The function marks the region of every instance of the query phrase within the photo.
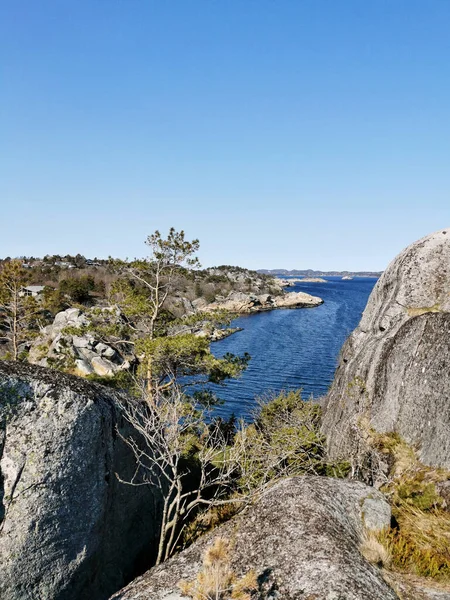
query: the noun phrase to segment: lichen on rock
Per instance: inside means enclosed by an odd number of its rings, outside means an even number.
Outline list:
[[[390,522],[390,508],[381,493],[361,483],[315,476],[305,476],[279,481],[252,506],[166,562],[150,571],[113,596],[114,600],[164,600],[184,598],[179,587],[180,581],[194,581],[201,569],[206,550],[219,538],[229,540],[232,548],[230,567],[238,578],[254,572],[258,582],[258,598],[262,600],[276,599],[293,600],[344,598],[348,600],[396,600],[398,596],[385,582],[379,569],[367,562],[360,552],[360,546],[365,533],[363,511],[371,524],[379,528],[388,527]],[[368,519],[368,512],[378,517]]]
[[[343,346],[333,384],[326,400],[323,429],[327,436],[330,455],[334,458],[344,458],[358,462],[363,453],[364,437],[361,422],[381,433],[396,432],[418,450],[420,459],[427,465],[450,468],[450,229],[445,229],[428,236],[412,244],[393,260],[375,286],[359,325]]]
[[[139,488],[123,485],[115,478],[117,472],[126,480],[135,469],[134,457],[117,434],[117,429],[127,436],[129,432],[118,411],[120,397],[116,393],[73,376],[31,365],[16,363],[0,363],[0,537],[0,598],[10,600],[34,600],[41,598],[56,600],[104,599],[130,579],[142,554],[150,560],[154,541],[158,534],[158,497],[150,486]]]

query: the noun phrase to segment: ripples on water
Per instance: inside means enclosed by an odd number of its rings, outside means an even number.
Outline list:
[[[214,386],[214,390],[225,402],[216,412],[225,417],[234,412],[237,417],[248,417],[254,406],[254,398],[270,391],[288,390],[302,388],[304,398],[324,396],[332,380],[339,352],[345,340],[358,323],[376,279],[372,278],[356,278],[351,280],[329,277],[327,283],[299,283],[287,291],[302,291],[322,297],[325,303],[317,308],[305,309],[283,309],[243,316],[233,321],[233,326],[244,327],[242,331],[218,342],[213,343],[211,347],[215,356],[221,356],[227,352],[238,354],[249,353],[252,358],[246,371],[238,380],[232,380],[224,387]]]

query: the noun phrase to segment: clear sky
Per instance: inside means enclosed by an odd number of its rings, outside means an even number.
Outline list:
[[[0,256],[39,255],[50,253],[132,257],[145,255],[144,238],[157,228],[164,232],[172,225],[200,239],[203,265],[232,264],[255,268],[382,269],[406,245],[425,234],[450,225],[450,0],[2,0],[0,6],[0,192],[1,214]]]

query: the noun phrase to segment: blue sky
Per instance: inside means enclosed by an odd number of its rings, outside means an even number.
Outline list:
[[[0,256],[82,253],[88,256],[142,256],[146,234],[173,226],[200,240],[203,265],[234,264],[255,268],[382,269],[407,244],[428,233],[450,225],[450,6],[449,0],[353,0],[3,0],[0,18],[0,191],[1,215]]]

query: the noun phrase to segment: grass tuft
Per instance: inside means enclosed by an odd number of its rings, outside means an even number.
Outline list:
[[[371,563],[381,568],[388,568],[391,564],[392,558],[389,546],[379,539],[379,534],[372,532],[367,532],[361,545],[360,550],[363,556]]]
[[[250,600],[252,596],[258,589],[258,582],[255,574],[252,570],[239,579],[231,568],[232,544],[226,539],[218,537],[210,547],[206,549],[203,560],[203,566],[196,579],[192,581],[180,581],[178,585],[182,593],[193,600]]]

